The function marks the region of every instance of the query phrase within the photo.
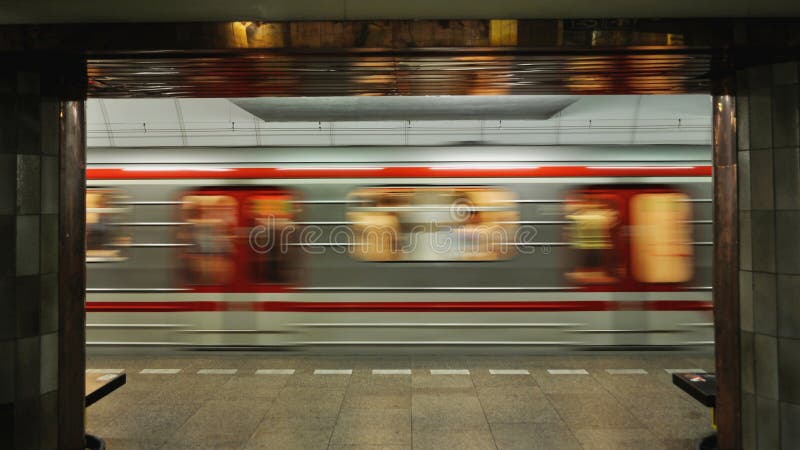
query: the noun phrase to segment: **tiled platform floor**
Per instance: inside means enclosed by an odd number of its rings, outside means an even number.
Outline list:
[[[507,356],[338,356],[223,354],[188,354],[184,355],[134,356],[88,356],[87,369],[126,369],[128,384],[88,409],[88,432],[104,437],[110,449],[393,449],[693,449],[695,441],[710,432],[709,411],[673,385],[667,369],[713,369],[712,355],[649,353]],[[181,369],[176,373],[140,373],[145,369]]]

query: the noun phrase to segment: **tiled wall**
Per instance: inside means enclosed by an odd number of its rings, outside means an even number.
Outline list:
[[[738,73],[737,106],[737,123],[739,160],[740,258],[740,301],[742,368],[742,412],[744,449],[800,449],[800,111],[799,64],[795,62],[755,67]]]
[[[39,93],[42,82],[38,73],[0,68],[0,371],[0,448],[56,448],[56,423],[58,372],[58,295],[59,103],[54,99],[47,99]]]

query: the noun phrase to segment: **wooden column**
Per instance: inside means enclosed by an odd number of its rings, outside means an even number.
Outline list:
[[[736,100],[732,87],[732,79],[725,79],[715,87],[713,99],[713,156],[714,246],[713,279],[716,356],[716,369],[718,388],[716,415],[719,449],[741,449],[741,387],[739,323],[739,256],[737,168]]]

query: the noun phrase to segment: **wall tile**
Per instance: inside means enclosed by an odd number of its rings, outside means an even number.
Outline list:
[[[800,98],[798,95],[798,84],[787,85],[777,86],[773,88],[773,146],[777,148],[788,147],[795,147],[800,145],[800,121],[798,121],[798,102]]]
[[[776,449],[780,448],[780,416],[779,401],[763,397],[756,395],[757,441],[758,449]]]
[[[751,151],[740,151],[738,154],[737,170],[738,186],[738,206],[739,210],[752,210],[751,192],[752,190],[751,183],[751,166],[750,161],[751,155]]]
[[[16,105],[17,123],[17,152],[27,154],[41,154],[41,108],[39,96],[27,96],[25,97],[17,97]]]
[[[749,67],[745,70],[746,74],[747,84],[750,90],[771,86],[773,78],[772,71],[772,65],[759,65],[761,66]]]
[[[40,92],[41,77],[39,73],[34,71],[17,71],[16,84],[16,93],[22,96],[38,96]]]
[[[36,155],[29,155],[21,154],[17,156],[16,187],[17,199],[16,210],[18,214],[36,214],[40,212],[41,208],[40,156]]]
[[[15,103],[13,96],[4,95],[0,95],[0,153],[15,154],[17,146],[17,129],[15,125],[16,118]],[[2,86],[2,82],[0,79],[0,86]]]
[[[787,274],[800,274],[800,241],[800,211],[776,211],[776,242],[778,246],[776,253],[777,272]]]
[[[752,270],[752,245],[752,213],[749,211],[742,211],[739,215],[739,263],[740,269],[747,270]]]
[[[777,278],[778,323],[778,335],[782,337],[800,338],[800,276],[796,275],[787,275],[779,274]]]
[[[39,248],[40,240],[39,231],[39,216],[33,215],[27,216],[16,216],[16,240],[15,244],[16,262],[15,266],[17,275],[27,275],[39,273]]]
[[[16,340],[15,365],[15,402],[28,399],[39,397],[40,381],[40,338],[39,340],[39,336]]]
[[[16,272],[16,218],[14,215],[0,215],[0,234],[3,238],[0,241],[0,279],[4,279],[9,276],[14,276]]]
[[[755,368],[756,396],[765,397],[778,400],[779,396],[778,371],[778,355],[777,338],[760,334],[754,334]]]
[[[766,334],[774,336],[777,334],[777,311],[776,288],[776,275],[771,273],[753,272],[753,311],[754,329],[756,333]]]
[[[785,338],[780,338],[779,343],[779,355],[780,361],[779,365],[780,379],[780,387],[781,401],[794,403],[800,405],[800,373],[800,340]]]
[[[5,299],[15,299],[15,277],[11,276],[0,277],[0,341],[16,339],[17,335],[17,324],[16,302]]]
[[[742,402],[741,421],[742,419],[742,448],[745,450],[756,450],[756,437],[757,433],[756,426],[756,403],[754,394],[743,393],[741,398]]]
[[[41,152],[45,155],[58,155],[59,143],[59,132],[60,124],[59,111],[60,105],[58,101],[54,99],[42,99],[41,104]]]
[[[755,150],[750,152],[750,178],[749,182],[751,189],[751,209],[766,210],[774,209],[773,178],[772,150]]]
[[[768,149],[772,147],[772,111],[771,88],[761,88],[751,89],[749,93],[749,123],[750,149]]]
[[[58,333],[42,334],[40,341],[40,394],[45,394],[56,390],[58,386]]]
[[[753,271],[770,272],[775,272],[775,262],[776,258],[775,249],[775,213],[772,211],[757,211],[753,210],[752,215],[751,231],[752,237],[752,263]]]
[[[16,182],[17,159],[15,155],[0,153],[0,214],[15,214],[17,201]]]
[[[782,402],[780,406],[781,410],[781,448],[786,449],[800,449],[800,405],[798,405]]]
[[[39,334],[40,313],[40,295],[41,291],[39,275],[30,275],[24,276],[16,277],[15,294],[14,298],[16,310],[16,329],[17,336],[21,338],[35,336]]]
[[[781,85],[798,83],[798,62],[788,62],[786,63],[774,64],[772,67],[772,81],[773,85]]]
[[[59,192],[59,160],[55,157],[45,156],[41,158],[41,212],[45,214],[58,214]]]
[[[15,376],[15,341],[10,340],[6,341],[0,341],[0,366],[0,404],[9,403],[14,401]]]
[[[53,273],[57,271],[58,265],[59,240],[58,235],[58,214],[44,214],[40,216],[40,230],[41,236],[40,240],[41,244],[40,249],[40,269],[41,273]]]
[[[740,351],[741,355],[741,377],[742,391],[749,394],[754,394],[755,392],[754,354],[754,334],[743,330],[740,335],[740,341],[741,347]]]
[[[57,421],[53,420],[42,420],[40,423],[40,444],[42,450],[55,450],[58,444],[57,439]],[[58,391],[53,391],[42,396],[40,400],[40,405],[41,417],[45,418],[57,416],[58,400]]]
[[[45,274],[40,276],[41,284],[40,329],[41,333],[50,333],[58,330],[58,316],[59,312],[58,307],[58,273]]]
[[[15,425],[14,414],[14,407],[13,403],[8,403],[4,404],[0,403],[0,436],[4,436],[8,437],[7,439],[13,447],[14,443],[13,439]]]
[[[775,184],[774,188],[775,196],[775,209],[791,209],[800,210],[800,149],[796,148],[789,148],[787,149],[776,149],[773,154],[774,162],[774,174]]]
[[[754,329],[753,281],[753,276],[752,272],[740,270],[739,275],[739,290],[740,312],[740,328],[751,333]]]
[[[36,449],[40,448],[39,424],[41,422],[40,413],[40,398],[38,396],[30,398],[22,399],[15,401],[14,406],[15,423],[14,438],[17,448],[22,449]]]
[[[749,99],[746,90],[740,90],[741,93],[736,95],[736,113],[737,119],[736,123],[737,129],[737,146],[739,151],[745,151],[750,149],[749,130]]]

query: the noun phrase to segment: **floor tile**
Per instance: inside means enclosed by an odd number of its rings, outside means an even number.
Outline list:
[[[391,409],[387,410],[371,409],[364,410],[360,409],[342,411],[337,420],[331,440],[331,445],[369,445],[390,444],[411,445],[411,416],[410,411],[406,410]]]
[[[525,422],[529,423],[540,422],[560,422],[560,418],[548,399],[539,387],[517,387],[510,389],[503,387],[478,388],[478,396],[488,421],[492,423],[506,423]]]
[[[662,450],[666,448],[666,444],[651,433],[650,430],[643,428],[635,428],[633,429],[573,429],[573,432],[584,447],[588,449],[605,450],[639,450],[643,449],[654,450]]]
[[[345,393],[345,389],[327,389],[292,387],[288,387],[283,389],[273,401],[272,406],[266,414],[270,417],[325,417],[334,418],[338,415]]]
[[[336,418],[300,417],[265,418],[258,426],[248,441],[242,447],[249,450],[271,449],[292,450],[322,450],[327,448],[336,422]]]
[[[452,431],[433,428],[414,432],[413,439],[413,450],[497,450],[491,434],[488,430],[462,430]]]
[[[578,427],[605,428],[611,429],[620,428],[643,428],[644,426],[624,407],[610,394],[548,394],[549,399],[561,418],[572,428]]]
[[[479,401],[477,395],[445,394],[421,394],[412,396],[412,414],[413,426],[416,431],[418,427],[428,427],[444,429],[467,429],[477,427],[488,428],[486,417]]]
[[[546,423],[491,423],[491,430],[498,450],[582,450],[580,443],[572,434],[567,425],[562,422],[550,422]]]

